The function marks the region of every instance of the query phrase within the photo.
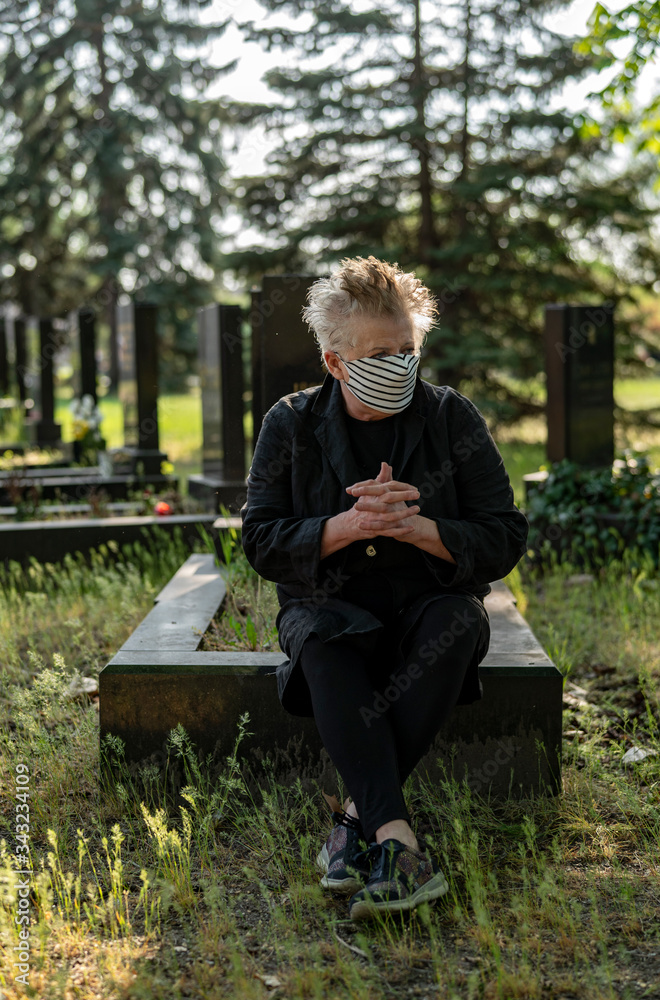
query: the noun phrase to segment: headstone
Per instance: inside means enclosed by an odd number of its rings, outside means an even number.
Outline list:
[[[23,405],[27,398],[26,380],[27,368],[27,353],[25,319],[17,316],[14,320],[14,345],[15,355],[16,377],[19,401]]]
[[[245,459],[243,417],[243,365],[242,361],[241,310],[239,306],[215,304],[200,310],[198,314],[200,375],[201,381],[203,425],[203,470],[205,474],[231,479],[245,480]]]
[[[320,353],[313,335],[302,319],[301,310],[306,304],[307,291],[317,277],[298,275],[264,275],[261,290],[253,292],[250,319],[252,331],[252,389],[253,445],[257,438],[264,414],[282,396],[323,382],[324,376]]]
[[[96,313],[91,309],[80,309],[77,315],[78,345],[80,366],[78,379],[79,397],[90,395],[97,403],[96,366]]]
[[[61,426],[54,421],[54,358],[61,344],[58,332],[54,328],[52,318],[41,318],[39,322],[39,356],[36,362],[36,383],[39,388],[39,417],[35,424],[36,442],[39,447],[53,447],[61,442]]]
[[[158,413],[158,362],[157,307],[151,304],[130,302],[117,307],[117,327],[119,346],[119,364],[120,368],[119,395],[123,411],[125,447],[131,452],[136,463],[141,463],[147,476],[160,475],[161,462],[167,457],[159,448]]]
[[[7,334],[7,325],[4,316],[0,316],[0,397],[8,396],[10,392],[9,368]]]
[[[614,330],[612,305],[608,303],[601,306],[573,306],[562,304],[547,305],[545,313],[545,333],[547,392],[547,458],[553,462],[567,459],[587,467],[611,466],[614,458],[614,404],[613,389],[614,367]]]
[[[231,510],[240,510],[245,490],[245,447],[243,421],[244,411],[243,396],[242,313],[238,305],[213,304],[198,311],[198,344],[202,402],[203,432],[203,474],[189,477],[189,491],[191,496],[210,500],[216,511],[222,503]]]

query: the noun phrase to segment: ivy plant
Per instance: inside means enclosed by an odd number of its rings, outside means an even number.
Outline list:
[[[660,563],[660,470],[652,468],[647,455],[627,449],[610,467],[589,469],[567,460],[540,467],[548,473],[547,479],[529,491],[525,512],[530,525],[529,545],[531,559],[544,561],[553,552],[560,560],[568,559],[582,565],[596,566],[612,558],[621,558],[625,552],[628,564],[649,564],[649,557],[656,570]]]

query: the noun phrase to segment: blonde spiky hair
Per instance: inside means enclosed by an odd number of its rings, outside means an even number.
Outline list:
[[[343,258],[338,269],[331,276],[319,279],[310,286],[307,296],[308,304],[302,311],[303,318],[313,332],[322,353],[327,350],[340,352],[347,347],[352,348],[357,343],[353,320],[365,315],[374,316],[386,315],[396,318],[407,318],[411,320],[415,348],[419,351],[438,314],[436,301],[429,289],[412,273],[404,271],[397,265],[370,257]]]

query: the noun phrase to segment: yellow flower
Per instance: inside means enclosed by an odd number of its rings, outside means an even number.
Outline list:
[[[73,433],[75,440],[83,440],[89,429],[89,424],[86,420],[74,419],[73,424]]]
[[[160,467],[162,475],[167,475],[171,474],[174,470],[174,465],[170,462],[165,460],[161,462],[161,466]]]

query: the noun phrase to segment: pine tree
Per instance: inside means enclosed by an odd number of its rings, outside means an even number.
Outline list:
[[[89,301],[105,307],[112,324],[117,295],[123,290],[169,306],[169,324],[182,330],[218,265],[218,251],[212,223],[225,206],[222,137],[223,104],[203,97],[208,86],[236,63],[215,69],[199,56],[200,46],[224,33],[227,22],[202,25],[193,13],[211,2],[165,4],[162,0],[123,0],[110,6],[97,0],[48,0],[38,3],[7,0],[0,16],[2,106],[0,116],[0,268],[4,273],[3,298],[12,298],[26,313],[58,315]]]
[[[593,64],[589,57],[573,52],[573,42],[544,27],[546,0],[465,0],[461,3],[394,0],[385,7],[356,11],[346,0],[261,0],[270,12],[285,11],[294,18],[294,28],[261,22],[244,25],[245,37],[287,54],[287,67],[270,71],[263,78],[282,98],[272,107],[241,108],[239,124],[261,123],[278,141],[264,176],[240,178],[237,189],[247,219],[263,233],[260,245],[230,256],[229,262],[248,273],[275,267],[317,272],[343,256],[374,253],[416,270],[440,296],[442,315],[427,344],[426,361],[432,380],[469,388],[483,405],[503,417],[540,410],[513,380],[534,377],[543,369],[540,329],[543,303],[554,301],[599,301],[624,297],[630,280],[646,283],[658,260],[647,230],[652,211],[638,195],[648,182],[649,166],[643,159],[621,177],[613,177],[607,163],[611,139],[585,116],[558,108],[553,100],[567,80],[580,78]],[[633,237],[624,277],[611,260],[622,235]]]

